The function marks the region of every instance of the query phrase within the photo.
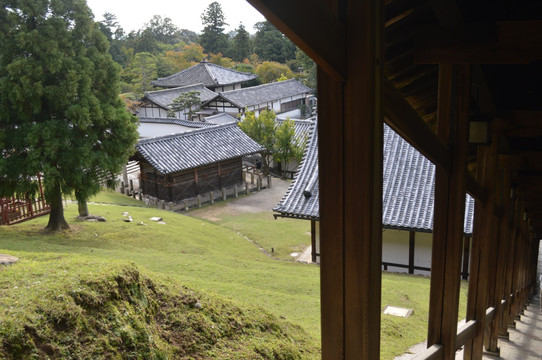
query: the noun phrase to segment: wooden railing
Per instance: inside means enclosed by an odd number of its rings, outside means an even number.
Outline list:
[[[479,322],[475,320],[470,320],[461,326],[457,329],[456,342],[456,351],[463,347],[466,343],[474,338],[476,331]],[[413,358],[413,360],[442,360],[444,353],[444,347],[440,344],[435,344],[428,348],[424,351]],[[486,309],[485,321],[486,327],[490,325],[492,320],[496,317],[496,310],[493,306]]]
[[[32,197],[18,198],[14,196],[10,198],[0,198],[0,225],[10,225],[25,221],[50,213],[50,206],[46,203],[42,183],[41,174],[38,173],[36,177],[39,191],[36,198]]]
[[[43,198],[25,199],[18,199],[13,197],[9,199],[4,198],[0,199],[0,225],[10,225],[35,218],[50,213],[50,208]]]

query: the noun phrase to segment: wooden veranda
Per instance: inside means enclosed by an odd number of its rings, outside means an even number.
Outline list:
[[[498,335],[506,334],[508,326],[524,308],[535,285],[538,242],[542,233],[542,27],[542,7],[540,3],[525,0],[481,1],[447,0],[297,0],[247,0],[318,63],[318,88],[321,245],[322,359],[378,359],[380,354],[382,173],[382,123],[387,123],[437,166],[430,306],[428,326],[428,349],[419,359],[453,359],[458,348],[464,346],[464,359],[482,359],[483,348],[498,353]],[[476,199],[476,206],[468,300],[467,323],[459,329],[457,325],[461,263],[464,202],[466,190]]]

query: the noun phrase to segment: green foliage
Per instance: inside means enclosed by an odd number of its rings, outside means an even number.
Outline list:
[[[169,104],[168,113],[168,117],[176,117],[176,113],[183,111],[189,121],[191,119],[192,115],[196,110],[194,107],[196,107],[201,104],[200,95],[200,91],[191,91],[184,93],[182,93],[179,97],[175,98],[171,104]]]
[[[287,65],[281,64],[277,62],[265,61],[256,68],[256,74],[258,74],[259,78],[262,83],[269,83],[274,82],[282,78],[289,79],[294,77],[293,73]]]
[[[292,160],[301,161],[305,147],[306,139],[298,139],[295,135],[295,124],[293,120],[288,119],[278,125],[275,120],[277,115],[271,110],[263,110],[258,117],[253,111],[247,112],[239,125],[246,134],[266,149],[261,153],[263,162],[263,172],[266,176],[269,172],[270,161],[273,159],[279,162],[286,163]]]
[[[251,47],[249,34],[246,30],[242,23],[240,24],[236,31],[236,33],[232,40],[232,45],[231,54],[233,61],[242,61],[250,56],[251,52]]]
[[[224,31],[224,27],[228,25],[225,21],[225,17],[220,4],[216,1],[211,3],[201,15],[202,23],[204,27],[202,34],[200,36],[200,42],[206,52],[216,54],[221,53],[223,54],[227,52],[228,48],[228,38]]]
[[[246,112],[245,116],[239,124],[240,128],[250,137],[255,141],[264,147],[264,151],[261,153],[263,162],[263,171],[266,176],[269,172],[269,167],[272,156],[275,151],[276,140],[275,135],[275,122],[276,114],[271,110],[263,110],[257,117],[253,111]]]
[[[130,81],[134,86],[133,91],[142,94],[148,91],[152,88],[151,81],[155,80],[157,76],[157,69],[155,57],[151,53],[145,52],[141,52],[136,54],[134,58],[126,72],[131,77]]]
[[[118,173],[133,150],[137,139],[136,120],[128,113],[119,97],[118,88],[118,68],[108,53],[108,42],[92,19],[92,14],[84,0],[76,0],[69,2],[44,0],[39,2],[15,2],[0,9],[0,119],[0,146],[4,155],[0,158],[1,196],[8,196],[16,192],[23,193],[35,191],[32,179],[39,171],[44,175],[45,194],[53,209],[48,227],[55,230],[66,227],[60,200],[61,194],[77,190],[89,195],[99,190],[98,181],[100,177]]]
[[[276,140],[275,151],[273,155],[274,159],[279,162],[285,164],[293,160],[300,164],[302,159],[306,143],[306,136],[304,139],[300,139],[295,136],[295,121],[288,119],[278,126],[277,125],[276,134]]]
[[[257,23],[254,27],[257,31],[254,40],[254,51],[262,61],[273,61],[281,63],[284,63],[291,59],[295,59],[296,46],[268,21],[267,21]]]
[[[297,48],[296,53],[296,61],[302,69],[301,75],[299,79],[303,84],[309,87],[314,91],[318,90],[317,89],[317,85],[316,66],[315,62],[307,55],[301,49]]]
[[[217,53],[219,54],[210,54],[208,59],[211,63],[227,68],[232,68],[234,64],[233,63],[231,59],[222,55],[222,53]]]
[[[178,28],[173,23],[171,19],[167,17],[163,18],[159,15],[154,15],[147,25],[145,24],[146,29],[148,29],[156,41],[166,44],[172,45],[176,43],[180,40],[180,32]]]

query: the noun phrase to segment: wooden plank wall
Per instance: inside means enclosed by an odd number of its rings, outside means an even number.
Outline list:
[[[242,173],[242,158],[236,158],[194,169],[192,169],[165,176],[159,173],[149,164],[140,160],[141,182],[142,192],[162,200],[177,202],[211,191],[215,191],[219,190],[223,187],[229,187],[243,182]]]

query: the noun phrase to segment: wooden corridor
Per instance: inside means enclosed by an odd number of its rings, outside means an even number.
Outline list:
[[[452,360],[461,346],[466,360],[482,360],[484,349],[494,352],[502,345],[501,337],[524,308],[537,285],[536,268],[539,241],[542,237],[542,65],[542,3],[525,0],[483,1],[440,0],[247,0],[317,63],[320,208],[322,356],[323,360],[377,360],[380,352],[382,232],[382,188],[383,122],[387,124],[436,165],[430,302],[427,329],[428,349],[416,359]],[[465,326],[457,328],[465,201],[467,191],[476,201],[466,320]]]
[[[509,338],[501,337],[499,341],[500,356],[495,356],[485,353],[482,359],[489,360],[501,359],[512,360],[529,360],[542,359],[542,311],[539,306],[540,297],[536,297],[526,308],[520,316],[515,322],[515,328],[509,328]],[[459,355],[457,358],[462,359]]]

